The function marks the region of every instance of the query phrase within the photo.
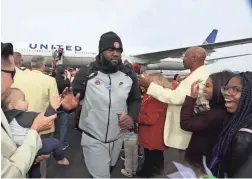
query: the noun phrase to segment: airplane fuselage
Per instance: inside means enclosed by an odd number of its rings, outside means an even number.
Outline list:
[[[53,55],[56,50],[60,47],[64,50],[62,61],[61,63],[68,67],[79,68],[83,66],[85,66],[94,61],[97,54],[98,53],[90,52],[85,52],[81,46],[68,45],[60,44],[59,45],[47,44],[24,43],[14,44],[14,49],[16,52],[20,52],[22,55],[23,61],[22,65],[27,67],[28,61],[29,63],[32,57],[32,56],[39,55],[44,56],[46,66],[51,66],[54,59]],[[163,63],[158,63],[157,65],[153,64],[149,64],[152,63],[159,62],[159,59],[152,59],[154,60],[138,58],[133,56],[122,55],[122,60],[127,60],[132,63],[136,63],[141,64],[147,68],[148,69],[156,69],[158,68],[176,70],[184,70],[183,64],[181,62],[177,62],[169,61],[169,65],[167,65],[168,61],[163,67]]]
[[[52,63],[56,58],[57,64],[63,64],[69,67],[73,67],[80,68],[94,61],[98,53],[90,52],[86,52],[82,46],[72,45],[67,44],[63,43],[56,44],[36,43],[13,43],[15,52],[21,52],[23,59],[23,65],[26,66],[33,56],[38,55],[44,56],[47,66],[52,66]],[[191,46],[167,50],[134,55],[129,56],[122,54],[122,61],[126,60],[132,63],[140,64],[144,69],[151,70],[184,70],[184,66],[181,58],[185,52]],[[214,29],[209,35],[206,39],[202,45],[197,45],[205,49],[209,56],[213,52],[215,52],[215,49],[238,45],[246,44],[252,42],[252,38],[248,38],[228,41],[215,43],[215,41],[218,30]],[[233,58],[233,56],[228,56],[209,60],[206,64],[212,63],[217,61],[221,59]],[[243,54],[235,56],[245,56],[251,54]],[[167,62],[162,60],[167,59]]]

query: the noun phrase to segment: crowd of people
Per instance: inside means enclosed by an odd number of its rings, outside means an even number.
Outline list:
[[[187,50],[183,59],[184,67],[191,72],[181,79],[177,74],[171,83],[160,73],[142,73],[139,67],[128,62],[122,62],[123,45],[119,36],[113,32],[107,32],[100,37],[98,53],[94,62],[76,72],[72,80],[64,65],[57,65],[53,76],[45,75],[45,62],[43,56],[34,56],[31,60],[29,69],[21,70],[22,56],[19,52],[13,52],[12,43],[1,43],[1,99],[2,103],[1,126],[1,159],[2,169],[1,174],[2,178],[25,177],[35,178],[46,177],[46,159],[52,154],[59,165],[71,165],[71,160],[65,157],[64,152],[69,146],[66,137],[70,113],[75,112],[76,126],[82,133],[80,144],[83,151],[84,161],[92,178],[109,178],[120,155],[123,146],[125,153],[124,158],[125,164],[120,172],[127,177],[153,177],[164,172],[164,151],[172,150],[180,156],[178,162],[192,169],[198,177],[203,177],[207,172],[202,162],[205,156],[207,166],[215,177],[243,178],[252,177],[251,169],[252,159],[252,72],[243,72],[236,74],[230,71],[226,71],[210,74],[204,65],[207,54],[202,47],[192,47]],[[144,156],[144,163],[140,166],[138,160],[140,148],[143,148]],[[173,173],[178,170],[174,167],[167,174]]]

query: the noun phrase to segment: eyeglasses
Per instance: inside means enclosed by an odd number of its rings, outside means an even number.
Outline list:
[[[238,92],[242,92],[242,90],[237,87],[231,87],[225,86],[221,88],[221,92],[223,95],[226,91],[230,94],[228,95],[235,96],[236,96]]]
[[[1,70],[2,72],[11,74],[12,79],[14,79],[14,77],[16,72],[15,68],[14,70]]]

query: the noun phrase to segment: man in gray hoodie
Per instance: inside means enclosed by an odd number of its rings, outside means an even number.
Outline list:
[[[110,167],[115,165],[120,153],[123,141],[123,134],[122,129],[130,129],[134,127],[140,108],[141,102],[141,94],[136,74],[131,67],[123,65],[121,57],[123,50],[122,42],[119,36],[113,32],[107,32],[101,36],[99,43],[99,53],[96,57],[96,60],[88,66],[81,69],[77,72],[72,84],[73,92],[72,94],[71,90],[65,90],[63,96],[73,100],[65,100],[69,103],[63,103],[63,107],[66,109],[72,109],[77,106],[76,102],[80,100],[84,100],[80,117],[79,128],[83,131],[81,143],[83,150],[86,165],[90,174],[95,178],[110,178]],[[118,114],[121,110],[125,110],[127,115],[118,118]],[[73,93],[78,94],[74,98]]]

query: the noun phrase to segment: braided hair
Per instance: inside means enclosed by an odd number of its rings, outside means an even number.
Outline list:
[[[241,80],[242,85],[242,89],[240,101],[237,110],[228,122],[224,127],[220,134],[219,139],[215,145],[214,149],[213,150],[213,157],[210,166],[211,170],[212,168],[213,170],[228,153],[228,149],[229,149],[233,138],[237,131],[239,131],[241,128],[250,126],[252,123],[252,72],[244,72],[237,75],[235,76],[240,78]]]

